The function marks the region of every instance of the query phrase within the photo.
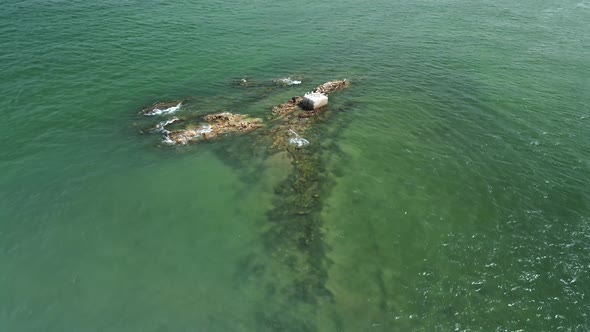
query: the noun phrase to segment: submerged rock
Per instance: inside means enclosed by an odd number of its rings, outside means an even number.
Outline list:
[[[285,320],[285,312],[302,312],[321,299],[331,299],[330,290],[327,286],[327,266],[321,214],[324,198],[332,182],[327,180],[327,173],[324,165],[325,153],[329,153],[324,135],[314,136],[313,126],[327,120],[334,112],[326,112],[326,106],[310,111],[302,108],[303,95],[292,98],[273,108],[266,127],[258,134],[219,150],[221,157],[240,161],[244,160],[244,170],[248,171],[252,162],[257,163],[250,157],[259,153],[269,158],[264,163],[269,172],[260,173],[260,167],[252,167],[252,175],[264,177],[264,184],[272,184],[276,197],[272,200],[273,206],[267,213],[270,222],[264,224],[261,238],[265,251],[273,253],[268,261],[249,257],[243,265],[257,275],[254,282],[265,282],[264,286],[285,298],[298,299],[285,305],[265,311],[263,321],[281,329],[294,327],[298,330],[314,330],[313,326],[300,323],[300,318]],[[163,140],[170,144],[184,144],[217,138],[224,133],[249,132],[262,127],[262,120],[250,118],[246,115],[224,112],[207,115],[198,119],[197,125],[187,126],[182,130],[170,130]],[[348,86],[347,81],[333,81],[318,86],[315,92],[326,95]],[[285,271],[286,278],[274,278],[273,271]],[[312,139],[322,144],[312,144],[302,136]],[[161,124],[164,131],[167,124]],[[277,176],[269,180],[268,176]]]
[[[302,79],[294,79],[290,77],[286,77],[272,80],[264,81],[257,81],[248,77],[243,78],[235,79],[233,84],[240,86],[244,88],[258,87],[262,87],[271,88],[276,85],[283,86],[302,85]]]
[[[272,253],[269,260],[248,259],[244,266],[253,270],[257,277],[248,279],[264,283],[265,287],[284,297],[296,300],[264,312],[263,321],[279,329],[314,330],[313,326],[300,323],[300,319],[286,320],[285,312],[301,313],[310,308],[315,309],[314,304],[323,299],[331,300],[330,290],[327,286],[329,263],[325,255],[324,230],[321,213],[325,198],[334,181],[328,181],[328,172],[326,168],[326,153],[330,153],[330,138],[325,135],[314,135],[327,128],[323,126],[316,131],[314,127],[338,112],[326,112],[327,107],[321,107],[311,111],[302,109],[303,96],[296,96],[273,108],[266,127],[247,139],[219,150],[221,157],[244,162],[244,170],[258,177],[265,177],[265,184],[272,183],[276,197],[272,200],[273,206],[268,212],[269,221],[262,229],[262,243],[266,251]],[[196,124],[184,126],[182,130],[169,130],[163,140],[170,144],[185,144],[218,138],[224,134],[250,132],[263,126],[262,120],[250,118],[246,115],[223,112],[199,117]],[[349,82],[345,80],[326,82],[313,91],[324,96],[349,86]],[[269,157],[264,165],[271,171],[262,174],[259,167],[250,167],[250,163],[257,163],[251,156],[259,153]],[[285,278],[274,278],[273,271],[285,271]],[[167,123],[162,122],[162,130],[165,134]],[[269,181],[268,175],[276,177]],[[303,137],[313,140],[313,144]]]
[[[176,101],[157,103],[147,108],[141,110],[139,114],[147,116],[151,116],[171,114],[176,112],[181,109],[182,104],[182,100],[176,100]]]
[[[248,77],[244,77],[242,78],[233,80],[234,84],[245,88],[250,87],[252,87],[258,85],[258,83],[250,78]]]

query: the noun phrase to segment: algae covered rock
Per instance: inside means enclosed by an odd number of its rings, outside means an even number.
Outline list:
[[[223,112],[206,115],[203,119],[207,122],[194,129],[183,129],[167,132],[163,141],[169,144],[178,144],[183,145],[191,142],[195,142],[201,140],[209,140],[222,135],[230,133],[243,133],[250,132],[262,127],[262,120],[257,118],[251,118],[246,115],[230,113],[231,112]]]
[[[262,125],[262,120],[257,118],[251,118],[246,115],[239,114],[235,114],[228,112],[224,112],[220,113],[210,114],[204,117],[204,120],[208,122],[212,126],[214,131],[219,133],[236,132],[245,132],[254,130],[260,128]]]
[[[314,91],[315,93],[329,94],[333,92],[341,90],[348,87],[351,83],[346,79],[343,80],[329,81],[317,87]]]
[[[251,132],[260,129],[249,137],[232,137],[241,140],[217,150],[220,157],[234,161],[246,156],[244,164],[237,164],[249,173],[251,168],[253,176],[260,177],[274,189],[275,196],[261,235],[262,244],[267,252],[271,253],[270,260],[259,261],[257,257],[247,257],[244,267],[256,272],[255,282],[264,282],[267,289],[277,292],[284,298],[296,298],[300,301],[289,301],[288,305],[264,313],[263,319],[279,329],[314,330],[310,326],[286,319],[284,313],[300,303],[307,309],[321,298],[330,299],[330,290],[327,284],[329,260],[325,257],[326,246],[323,239],[324,229],[321,213],[325,200],[333,183],[329,178],[326,163],[326,154],[331,152],[326,142],[329,135],[322,123],[339,112],[327,112],[328,107],[320,107],[313,110],[304,110],[303,105],[304,96],[296,96],[273,108],[264,126],[261,119],[252,118],[247,115],[225,112],[190,116],[180,119],[171,118],[156,125],[152,132],[163,133],[166,141],[171,144],[179,145],[220,138],[226,134]],[[315,93],[325,96],[349,86],[349,81],[328,81],[314,89]],[[256,163],[258,154],[266,158],[262,167],[250,167],[250,163]],[[286,278],[276,278],[277,267],[288,273]],[[246,269],[240,268],[240,274]],[[260,169],[267,169],[263,174]]]
[[[286,115],[294,112],[300,109],[300,105],[303,99],[304,98],[297,96],[299,97],[293,97],[287,102],[273,107],[272,112],[273,115]]]
[[[197,142],[195,141],[206,139],[206,135],[211,132],[210,126],[204,125],[197,129],[182,129],[169,132],[165,134],[163,142],[172,145],[176,144],[180,145],[184,145],[190,142]]]
[[[264,133],[272,138],[271,148],[275,150],[283,150],[293,146],[299,148],[309,145],[309,141],[298,135],[304,134],[309,127],[321,119],[317,115],[325,111],[328,99],[328,94],[348,87],[350,83],[346,80],[327,81],[319,86],[311,93],[300,96],[293,97],[285,103],[273,107],[269,123],[270,128]],[[194,142],[213,139],[226,134],[251,132],[263,127],[263,121],[258,118],[253,118],[246,115],[227,112],[207,114],[197,122],[191,120],[196,118],[192,116],[183,119],[173,118],[162,121],[154,126],[149,132],[158,132],[164,134],[164,142],[173,145],[182,145]],[[157,103],[140,111],[142,115],[150,116],[171,114],[178,111],[182,105],[181,99],[169,102]],[[300,82],[287,78],[276,81],[282,84],[296,85]],[[180,122],[184,122],[188,124],[183,128],[173,130],[166,127]],[[256,83],[251,80],[245,78],[238,80],[238,84],[245,86]],[[306,111],[304,108],[311,109]]]

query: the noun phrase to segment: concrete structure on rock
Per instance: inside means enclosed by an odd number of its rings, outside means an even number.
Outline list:
[[[315,92],[311,92],[313,93],[306,93],[303,98],[302,104],[302,107],[310,110],[314,110],[328,105],[328,97],[326,94]]]

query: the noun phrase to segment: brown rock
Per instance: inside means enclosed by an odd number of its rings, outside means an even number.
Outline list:
[[[317,87],[313,92],[327,94],[344,89],[350,85],[349,81],[345,79],[345,80],[330,81],[323,84]]]

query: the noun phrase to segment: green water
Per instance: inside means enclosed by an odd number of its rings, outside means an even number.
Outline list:
[[[256,0],[246,2],[68,1],[22,0],[0,4],[0,277],[0,331],[589,331],[590,324],[590,3],[584,0],[467,1],[463,0],[291,2]],[[188,98],[195,113],[227,110],[265,117],[274,106],[329,79],[350,78],[353,86],[332,96],[328,116],[309,133],[310,151],[320,159],[316,174],[320,205],[305,216],[283,214],[293,196],[284,194],[294,179],[286,155],[247,154],[253,135],[182,148],[160,146],[157,136],[139,134],[146,122],[136,111],[156,101]],[[231,82],[245,76],[262,82],[286,76],[303,76],[303,85],[272,89],[241,89]]]

